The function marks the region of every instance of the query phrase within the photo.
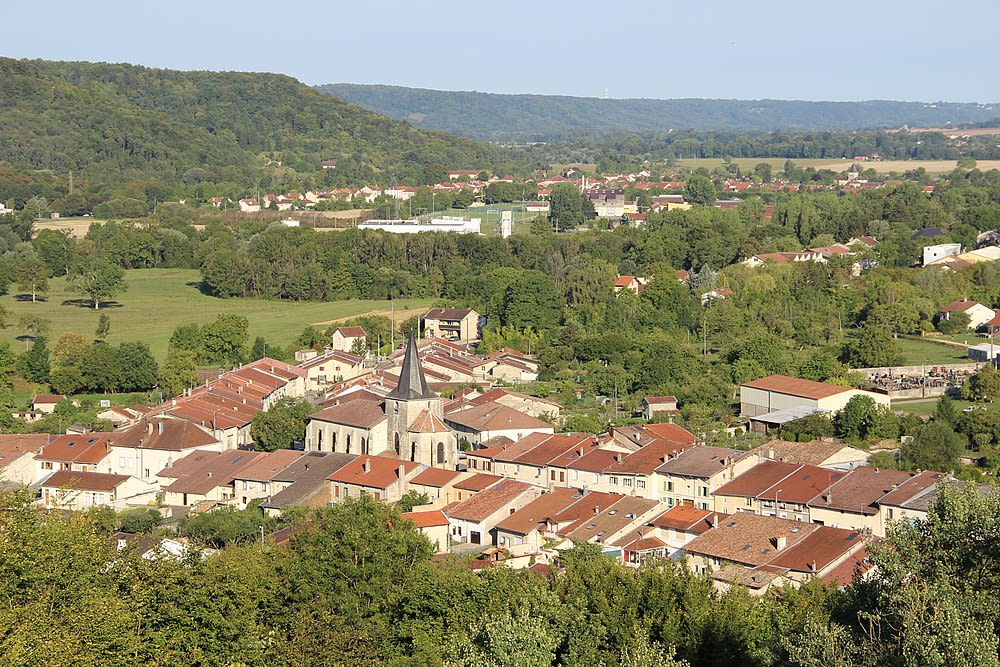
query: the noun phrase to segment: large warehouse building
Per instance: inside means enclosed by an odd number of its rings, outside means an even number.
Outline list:
[[[756,424],[764,429],[816,413],[836,414],[856,395],[868,396],[878,404],[888,407],[890,403],[889,397],[878,393],[782,375],[773,375],[745,383],[740,386],[740,414],[751,419],[752,424]]]

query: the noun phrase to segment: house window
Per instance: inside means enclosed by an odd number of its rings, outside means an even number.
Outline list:
[[[335,485],[334,490],[334,495],[335,499],[340,497],[340,487]]]
[[[636,481],[636,485],[638,489],[645,489],[646,485],[645,480],[639,479]]]
[[[42,463],[42,469],[47,470],[52,470],[53,466],[52,462],[46,461]]]
[[[556,477],[556,472],[555,470],[551,470],[550,473],[550,479],[551,481],[555,481]]]
[[[622,482],[624,486],[628,487],[632,487],[633,483],[633,482],[632,478],[623,478]]]
[[[119,467],[121,468],[125,468],[126,466],[126,460],[124,457],[120,457],[119,460]]]
[[[144,469],[144,477],[146,478],[150,477],[150,473],[151,473],[150,469]]]
[[[560,471],[559,474],[559,481],[561,482],[565,482],[565,471]]]
[[[894,518],[893,513],[893,509],[891,508],[887,508],[887,517],[890,521]]]
[[[709,495],[709,491],[708,487],[700,487],[699,490],[699,495],[702,497],[706,497]]]
[[[377,500],[381,500],[381,496],[380,492],[374,492],[374,499]]]
[[[268,489],[268,485],[265,481],[264,483],[261,483],[261,491],[265,493],[267,493]]]
[[[609,478],[609,483],[612,485],[618,485],[618,478],[613,476]]]

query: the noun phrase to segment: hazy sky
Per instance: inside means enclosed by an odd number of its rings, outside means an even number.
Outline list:
[[[339,82],[380,83],[441,89],[601,96],[607,87],[611,97],[679,98],[688,97],[841,100],[879,99],[1000,102],[1000,42],[994,34],[1000,21],[998,0],[873,0],[839,3],[804,0],[661,0],[653,2],[568,2],[383,0],[379,2],[228,0],[146,0],[73,2],[50,0],[4,0],[0,21],[0,54],[13,57],[121,62],[182,69],[280,71],[310,84]]]

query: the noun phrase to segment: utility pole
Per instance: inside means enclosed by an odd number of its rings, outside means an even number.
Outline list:
[[[68,194],[73,194],[74,190],[73,173],[70,169],[68,176]]]
[[[395,323],[394,314],[394,299],[391,298],[391,350],[390,354],[395,351],[394,338]]]

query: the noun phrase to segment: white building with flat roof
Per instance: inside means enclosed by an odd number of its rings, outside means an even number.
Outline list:
[[[445,216],[434,218],[427,222],[414,219],[408,220],[401,219],[389,220],[369,220],[358,225],[358,229],[369,230],[378,230],[395,233],[444,232],[455,232],[461,234],[479,234],[481,227],[481,218],[474,218],[467,220],[460,217]]]

